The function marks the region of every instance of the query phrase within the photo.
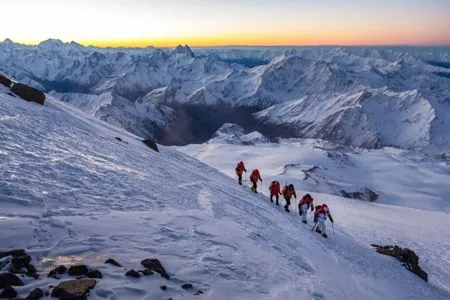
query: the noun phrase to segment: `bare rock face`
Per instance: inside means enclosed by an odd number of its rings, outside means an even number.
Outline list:
[[[36,288],[24,299],[27,300],[38,300],[44,297],[44,293],[40,288]]]
[[[9,286],[22,286],[24,285],[21,279],[12,273],[4,273],[0,274],[0,289],[3,288],[5,288]]]
[[[394,257],[400,261],[404,267],[424,280],[428,282],[428,275],[419,265],[419,257],[415,253],[415,252],[407,248],[402,248],[398,246],[390,246],[392,245],[385,246],[381,246],[373,244],[371,246],[376,248],[376,251],[381,254],[390,256]]]
[[[10,88],[11,84],[12,83],[10,79],[0,74],[0,84],[1,84],[9,88]]]
[[[128,271],[125,275],[126,276],[136,278],[140,278],[141,276],[138,272],[134,270],[132,270]]]
[[[144,143],[150,148],[157,152],[159,152],[157,145],[154,141],[150,139],[145,139],[147,140],[143,140],[143,144]]]
[[[0,292],[0,299],[9,299],[13,298],[17,296],[17,291],[13,288],[10,286],[6,287]]]
[[[42,92],[36,89],[21,83],[15,83],[11,89],[11,91],[15,94],[19,96],[23,99],[27,101],[35,102],[40,104],[43,105],[45,100],[45,94]]]
[[[89,271],[86,265],[77,265],[69,267],[68,274],[71,276],[85,276],[87,275]]]
[[[67,267],[63,266],[65,265],[61,265],[57,267],[49,272],[48,277],[50,277],[57,278],[59,274],[60,275],[63,274],[67,271]]]
[[[144,268],[152,270],[158,273],[164,278],[168,280],[170,279],[170,276],[169,276],[159,260],[157,259],[146,259],[142,261],[141,262],[142,266],[144,266]]]
[[[119,267],[121,267],[120,263],[119,263],[115,260],[110,258],[106,260],[105,263],[105,264],[109,264]]]
[[[81,279],[77,280],[73,280],[63,282],[53,289],[51,297],[56,297],[62,300],[83,300],[87,299],[88,294],[91,289],[95,287],[96,283],[96,280],[90,279]]]

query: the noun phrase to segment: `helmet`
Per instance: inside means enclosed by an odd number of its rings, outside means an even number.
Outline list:
[[[243,164],[243,161],[240,161],[239,164]]]
[[[289,188],[292,189],[294,188],[293,184],[289,184]]]

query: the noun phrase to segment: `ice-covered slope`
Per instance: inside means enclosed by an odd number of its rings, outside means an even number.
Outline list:
[[[162,261],[171,276],[170,282],[155,276],[138,279],[125,278],[123,269],[100,268],[106,275],[96,286],[89,299],[147,299],[172,298],[239,299],[295,299],[302,298],[325,299],[446,299],[450,296],[448,269],[448,231],[435,229],[449,227],[447,214],[349,201],[325,195],[313,195],[329,203],[337,220],[336,234],[327,240],[313,234],[292,214],[286,214],[268,203],[266,198],[253,194],[216,170],[170,148],[162,147],[160,153],[150,150],[135,136],[86,115],[50,97],[43,107],[0,93],[0,160],[2,167],[0,171],[0,245],[5,248],[26,247],[37,262],[38,270],[51,264],[82,262],[98,264],[111,255],[129,268],[136,267],[141,258],[156,257]],[[389,258],[378,255],[367,245],[372,242],[387,243],[395,241],[414,248],[420,256],[423,267],[429,272],[431,284],[426,283]],[[39,280],[18,290],[21,295],[36,286],[55,285],[55,280],[42,276]],[[191,282],[206,293],[201,296],[193,296],[179,287],[184,282]],[[164,284],[170,288],[165,292],[158,287]]]
[[[248,164],[250,169],[254,167],[263,170],[262,174],[266,179],[266,187],[272,179],[278,178],[283,181],[295,182],[297,187],[302,190],[339,195],[344,191],[348,193],[360,192],[363,199],[367,199],[363,193],[366,188],[371,190],[378,194],[377,203],[388,204],[427,210],[450,212],[450,201],[448,197],[450,190],[447,183],[450,179],[450,162],[418,153],[391,148],[372,150],[340,147],[324,141],[309,139],[293,139],[283,140],[278,144],[262,144],[254,146],[245,146],[221,143],[223,144],[206,143],[199,145],[189,145],[178,149],[208,164],[213,166],[230,176],[235,177],[233,165],[235,161],[245,160]]]

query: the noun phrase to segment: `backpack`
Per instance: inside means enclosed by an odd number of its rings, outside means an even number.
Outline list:
[[[269,187],[269,191],[272,191],[272,189],[276,181],[272,181]]]

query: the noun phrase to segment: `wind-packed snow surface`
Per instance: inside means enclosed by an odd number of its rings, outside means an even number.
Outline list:
[[[161,147],[159,154],[145,146],[138,137],[88,116],[50,97],[43,107],[0,92],[0,207],[0,248],[27,248],[40,269],[56,264],[86,262],[90,265],[99,265],[104,277],[90,294],[89,299],[203,299],[448,299],[450,295],[448,255],[450,236],[446,229],[450,224],[447,212],[421,210],[347,200],[324,194],[312,194],[320,201],[329,203],[336,221],[336,233],[325,239],[311,232],[311,226],[303,225],[294,213],[287,213],[270,204],[266,197],[250,193],[248,188],[238,186],[233,179],[202,163],[171,148]],[[422,267],[430,274],[430,283],[425,282],[406,270],[394,259],[376,254],[369,243],[395,243],[410,247],[420,255]],[[142,258],[159,258],[171,276],[170,282],[156,276],[134,279],[123,276],[126,271],[101,264],[107,257],[113,257],[129,269],[137,267]],[[20,296],[36,286],[55,285],[55,280],[44,275],[37,281],[18,289]],[[203,296],[193,296],[179,287],[187,281],[204,291]],[[166,293],[158,287],[163,284],[168,286]]]

